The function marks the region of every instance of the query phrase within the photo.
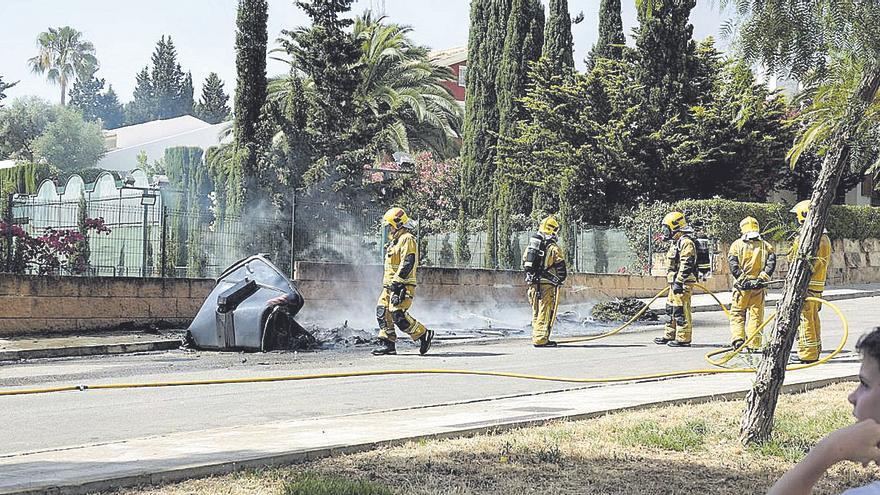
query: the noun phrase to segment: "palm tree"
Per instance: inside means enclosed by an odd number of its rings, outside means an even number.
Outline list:
[[[28,60],[28,64],[35,74],[45,74],[50,83],[61,85],[61,104],[65,105],[67,88],[73,80],[88,80],[98,68],[98,62],[95,56],[95,49],[92,43],[83,39],[82,33],[68,26],[58,28],[50,28],[38,36],[37,41],[39,49],[38,55]]]
[[[390,123],[383,131],[383,138],[389,151],[433,150],[443,157],[457,155],[463,109],[442,83],[453,79],[450,69],[432,64],[425,48],[416,45],[408,38],[411,28],[394,24],[384,24],[384,18],[374,18],[367,12],[357,18],[351,35],[360,48],[361,55],[354,68],[361,74],[356,96],[359,102],[378,117],[390,117]],[[283,101],[287,96],[295,79],[301,79],[306,95],[311,94],[314,84],[296,68],[299,47],[295,40],[298,32],[284,31],[277,41],[279,47],[271,51],[284,55],[271,58],[291,64],[291,75],[269,80],[269,99]]]

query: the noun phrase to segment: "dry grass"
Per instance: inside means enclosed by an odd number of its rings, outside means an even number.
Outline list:
[[[554,423],[544,426],[453,440],[424,441],[282,468],[243,472],[225,476],[124,492],[131,495],[147,495],[291,493],[291,480],[325,475],[369,482],[401,494],[535,494],[539,493],[664,494],[761,494],[817,440],[830,431],[852,422],[846,396],[853,384],[840,384],[802,394],[781,397],[774,440],[763,446],[745,449],[737,441],[738,424],[742,407],[741,401],[665,407],[609,415],[592,420]],[[841,493],[844,489],[870,482],[877,472],[848,463],[836,466],[821,482],[816,493]],[[338,493],[358,493],[346,490]]]

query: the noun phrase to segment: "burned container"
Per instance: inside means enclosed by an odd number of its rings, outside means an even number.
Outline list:
[[[265,351],[280,348],[289,348],[292,344],[301,345],[315,344],[314,338],[292,319],[303,306],[304,300],[295,285],[275,266],[263,256],[256,255],[237,262],[220,276],[215,287],[202,306],[188,329],[188,337],[195,346],[202,349]],[[268,301],[284,295],[287,303],[280,305],[269,305]]]

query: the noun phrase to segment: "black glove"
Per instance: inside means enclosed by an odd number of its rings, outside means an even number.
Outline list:
[[[398,305],[402,303],[406,297],[406,287],[404,284],[397,282],[392,282],[389,288],[390,292],[391,292],[390,301],[392,305]]]
[[[674,294],[683,294],[684,292],[684,285],[676,281],[675,281],[671,283],[671,292]]]

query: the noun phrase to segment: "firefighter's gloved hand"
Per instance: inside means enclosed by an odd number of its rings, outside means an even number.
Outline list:
[[[671,292],[674,294],[683,294],[684,292],[684,285],[678,282],[672,282],[671,285]]]
[[[404,284],[397,282],[392,282],[389,288],[391,293],[390,300],[391,304],[395,305],[399,305],[405,300],[406,296],[406,287]]]

